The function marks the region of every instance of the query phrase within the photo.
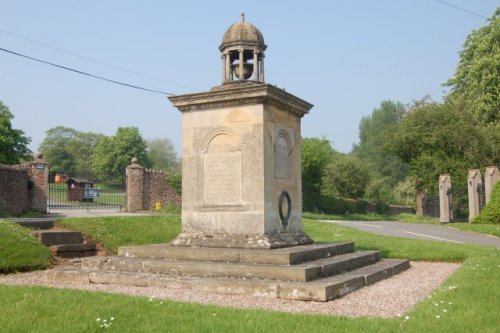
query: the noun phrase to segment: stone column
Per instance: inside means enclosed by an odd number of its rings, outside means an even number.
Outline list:
[[[126,168],[126,184],[127,200],[126,211],[131,212],[135,212],[143,210],[144,192],[144,169],[138,162],[137,158],[132,158],[132,164]]]
[[[258,66],[259,68],[258,57],[258,52],[259,51],[255,50],[253,52],[253,80],[258,81],[259,81],[259,74]]]
[[[225,55],[223,54],[221,55],[222,71],[222,83],[226,82],[227,78],[225,67],[226,67],[225,60]]]
[[[481,199],[478,187],[482,185],[482,181],[481,174],[479,169],[470,169],[468,175],[468,190],[469,212],[469,222],[471,222],[475,216],[480,213],[481,203]]]
[[[239,51],[239,75],[238,79],[243,80],[244,78],[243,72],[244,70],[244,51],[245,50],[241,49]]]
[[[231,53],[229,52],[225,54],[225,59],[226,67],[225,72],[226,70],[226,82],[231,81],[232,81],[232,77],[231,62]]]
[[[36,159],[36,160],[30,163],[31,168],[28,174],[29,180],[30,182],[28,186],[28,195],[29,209],[36,212],[47,213],[48,185],[48,169],[49,165],[43,159],[43,155],[39,154]]]
[[[265,57],[264,53],[261,54],[260,71],[261,71],[260,76],[260,82],[265,82],[264,75],[264,57]]]
[[[440,175],[439,180],[439,192],[440,214],[440,223],[450,223],[453,219],[451,207],[452,194],[451,193],[451,177],[447,174],[443,174],[445,175]]]
[[[498,167],[494,166],[488,166],[487,168],[486,166],[485,177],[485,195],[486,203],[488,203],[491,199],[492,192],[495,185],[499,180],[500,182],[500,173]]]

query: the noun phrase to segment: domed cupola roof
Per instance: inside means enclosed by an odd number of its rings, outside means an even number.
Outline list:
[[[230,26],[224,34],[221,44],[219,48],[222,51],[224,48],[233,46],[242,45],[254,46],[263,51],[268,47],[265,44],[264,39],[262,34],[255,26],[250,23],[244,21],[244,14],[242,14],[242,19],[241,21]]]

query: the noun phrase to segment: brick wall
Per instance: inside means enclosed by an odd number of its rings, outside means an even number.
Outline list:
[[[127,183],[127,211],[132,212],[154,209],[157,202],[161,203],[162,207],[171,204],[177,207],[181,207],[182,201],[181,194],[177,193],[168,183],[166,178],[166,174],[160,171],[148,170],[139,165],[137,159],[134,158],[131,165],[126,169]]]
[[[48,171],[47,164],[40,159],[31,163],[12,165],[0,165],[0,213],[8,215],[18,215],[28,210],[46,213],[47,209]]]

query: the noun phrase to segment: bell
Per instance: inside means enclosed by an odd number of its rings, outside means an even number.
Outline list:
[[[240,67],[239,63],[237,63],[232,65],[232,69],[239,80],[246,80],[250,78],[252,76],[253,72],[253,64],[251,63],[243,63],[243,72],[241,77],[240,73]]]

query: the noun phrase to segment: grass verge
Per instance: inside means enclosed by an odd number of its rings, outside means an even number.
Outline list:
[[[439,242],[403,239],[371,234],[339,225],[324,223],[306,219],[304,223],[305,232],[317,241],[355,241],[358,249],[380,249],[385,257],[404,257],[417,260],[463,261],[463,266],[440,288],[410,311],[401,317],[389,319],[371,318],[354,318],[314,315],[287,314],[260,310],[245,310],[158,300],[151,301],[147,298],[100,293],[26,286],[0,286],[0,327],[7,332],[98,332],[106,328],[101,326],[104,320],[113,323],[106,329],[118,332],[298,332],[498,332],[498,313],[500,305],[500,252],[497,248]],[[105,219],[74,219],[71,225],[88,224],[90,237],[99,238],[92,232],[139,232],[149,226],[149,236],[131,234],[129,243],[124,236],[117,237],[130,244],[157,239],[155,234],[181,225],[179,220],[166,220],[159,224],[140,218],[132,218],[121,227],[116,226],[120,221]],[[171,237],[167,236],[160,241]]]
[[[498,237],[500,237],[500,225],[496,224],[481,224],[461,223],[454,223],[446,225],[449,227],[454,228],[461,230],[468,231],[469,231],[492,235]]]
[[[119,246],[130,245],[138,245],[169,242],[177,236],[180,231],[180,218],[177,214],[176,216],[165,216],[115,217],[81,218],[70,218],[57,220],[56,224],[68,229],[81,231],[86,236],[99,243],[103,244],[106,249],[116,253]]]
[[[52,257],[48,248],[40,243],[35,237],[31,236],[29,229],[20,226],[14,223],[8,222],[0,222],[0,273],[6,273],[33,270],[48,268],[52,263]]]
[[[337,215],[317,214],[311,213],[305,212],[307,213],[303,213],[303,217],[306,218],[318,220],[333,220],[356,221],[396,221],[410,223],[418,223],[439,224],[439,219],[431,217],[425,216],[419,216],[412,214],[408,214],[404,213],[395,215],[387,215],[374,213],[360,214],[349,214]]]

